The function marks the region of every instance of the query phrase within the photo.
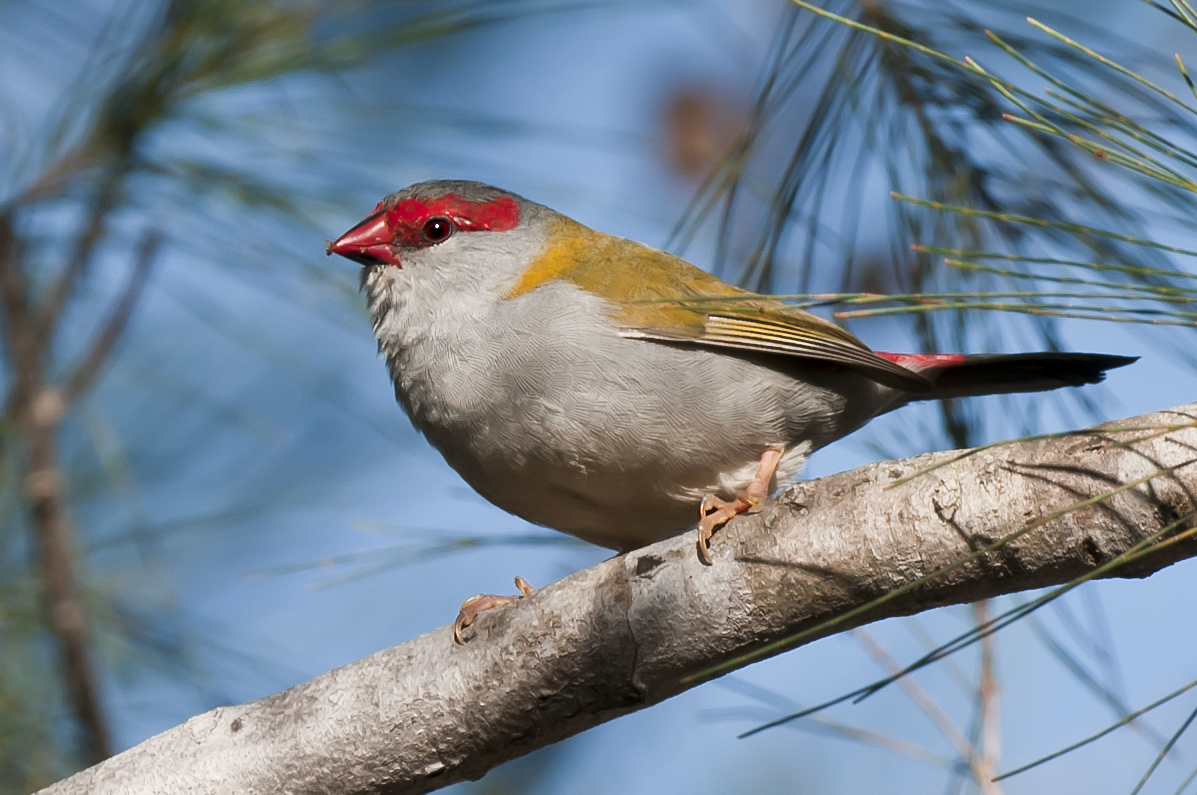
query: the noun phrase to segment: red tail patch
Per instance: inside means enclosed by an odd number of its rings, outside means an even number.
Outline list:
[[[966,357],[960,354],[905,354],[875,351],[877,355],[897,365],[915,370],[955,365],[964,362]]]

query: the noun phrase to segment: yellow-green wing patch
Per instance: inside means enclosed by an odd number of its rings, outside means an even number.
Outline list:
[[[609,301],[615,308],[613,317],[626,337],[748,351],[838,363],[868,374],[880,383],[912,391],[928,390],[931,384],[923,376],[880,357],[849,332],[817,316],[730,285],[675,256],[629,240],[595,232],[567,219],[561,219],[549,247],[530,267],[509,294],[513,298],[549,281],[566,280]]]

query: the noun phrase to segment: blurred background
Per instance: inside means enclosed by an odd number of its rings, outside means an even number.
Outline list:
[[[1001,116],[1017,107],[960,66],[776,0],[388,2],[326,0],[129,2],[0,2],[0,291],[5,399],[0,442],[0,792],[26,793],[215,706],[259,698],[452,621],[466,596],[509,592],[516,573],[541,586],[610,554],[512,518],[478,498],[409,426],[375,351],[353,263],[325,257],[323,245],[362,218],[382,196],[419,179],[470,178],[502,186],[600,229],[671,249],[730,280],[771,293],[937,294],[937,301],[827,305],[866,342],[888,350],[1078,349],[1143,356],[1100,387],[1059,394],[910,407],[817,454],[802,477],[817,477],[874,460],[1069,428],[1181,404],[1197,395],[1187,258],[1160,247],[1191,248],[1192,186],[1173,174],[1191,168],[1193,115],[1162,94],[1026,23],[1028,13],[1138,70],[1176,97],[1189,92],[1171,57],[1197,55],[1185,3],[829,0],[819,7],[997,70],[1042,98],[1048,68],[1078,88],[1070,101],[1109,104],[1168,139],[1175,169],[1139,168]],[[1197,702],[1191,692],[1083,749],[995,785],[986,781],[1107,727],[1197,677],[1191,562],[1140,581],[1090,582],[997,634],[868,698],[738,740],[738,733],[871,682],[1029,596],[939,611],[819,641],[507,765],[455,793],[1132,792],[1164,748],[1172,748],[1142,791],[1194,793],[1195,738],[1175,735]],[[1128,315],[1097,292],[1111,275],[1093,262],[1121,263],[1116,286],[1171,303]],[[913,245],[1006,255],[963,267]],[[892,199],[891,192],[997,214],[969,216]],[[1029,60],[1021,63],[984,34],[988,27]],[[1068,129],[1090,129],[1063,110],[1052,118]],[[1009,224],[1011,215],[1034,216],[1044,225]]]

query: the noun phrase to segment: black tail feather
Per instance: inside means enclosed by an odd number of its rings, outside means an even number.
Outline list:
[[[1134,363],[1139,357],[1084,353],[1044,352],[1040,353],[969,355],[961,362],[922,369],[920,373],[932,381],[934,387],[930,393],[917,395],[915,399],[941,399],[984,395],[1042,391],[1102,382],[1106,371]]]

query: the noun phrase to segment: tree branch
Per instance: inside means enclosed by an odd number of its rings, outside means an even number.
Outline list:
[[[36,537],[43,592],[51,629],[61,648],[66,672],[65,679],[72,709],[83,730],[86,757],[96,761],[111,756],[112,749],[100,695],[98,675],[92,660],[89,628],[83,607],[75,561],[76,547],[73,529],[66,513],[63,480],[57,454],[57,434],[66,403],[57,389],[47,388],[35,395],[25,426],[29,449],[28,472],[25,479],[25,490]]]
[[[1197,552],[1193,515],[1197,507],[1197,403],[1076,434],[979,449],[968,455],[941,453],[877,464],[787,488],[759,514],[736,519],[713,539],[714,566],[700,565],[691,535],[670,539],[576,573],[511,606],[482,614],[467,645],[454,645],[447,626],[257,702],[212,710],[42,792],[60,795],[79,793],[422,793],[483,774],[495,765],[629,712],[659,702],[750,659],[880,619],[1095,576],[1142,577]]]
[[[62,651],[66,688],[72,710],[83,731],[86,759],[99,760],[111,755],[111,746],[99,693],[99,681],[91,660],[88,628],[79,593],[74,557],[76,549],[71,526],[67,517],[57,452],[57,434],[66,405],[62,392],[46,383],[42,346],[30,308],[28,286],[18,259],[10,216],[0,214],[0,305],[14,383],[11,401],[28,445],[28,458],[24,472],[24,488],[34,532],[49,627]]]

